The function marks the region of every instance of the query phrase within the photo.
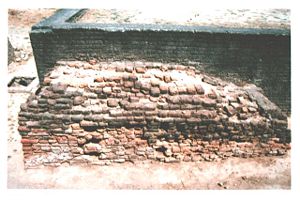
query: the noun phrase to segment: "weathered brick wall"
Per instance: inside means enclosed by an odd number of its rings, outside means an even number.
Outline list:
[[[194,63],[196,68],[219,76],[251,82],[263,88],[267,96],[284,110],[290,111],[290,36],[288,30],[273,30],[232,29],[224,29],[174,26],[168,25],[158,26],[160,25],[106,25],[71,23],[65,23],[56,20],[55,23],[43,24],[34,27],[30,35],[39,74],[40,80],[43,80],[43,75],[52,68],[56,61],[64,59],[85,60],[92,58],[100,59],[104,61],[115,60],[138,60],[166,62],[174,62],[185,64]]]
[[[30,97],[26,103],[22,105],[19,115],[19,130],[21,134],[26,167],[38,165],[59,165],[64,162],[75,163],[108,164],[112,162],[119,162],[143,160],[147,159],[168,162],[212,160],[233,156],[244,157],[251,157],[263,155],[283,155],[289,147],[290,137],[286,118],[275,105],[254,89],[250,87],[242,88],[230,83],[202,74],[194,68],[180,65],[145,62],[132,62],[128,61],[107,63],[90,59],[90,63],[77,61],[59,62],[45,78],[41,87],[37,94]]]

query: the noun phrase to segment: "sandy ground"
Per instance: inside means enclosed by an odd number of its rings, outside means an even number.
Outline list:
[[[41,20],[47,17],[52,15],[57,9],[28,9],[24,10],[8,9],[8,37],[15,51],[16,62],[11,63],[8,69],[8,73],[10,74],[14,73],[18,71],[20,74],[20,68],[24,69],[23,65],[27,65],[28,61],[34,63],[32,52],[32,49],[30,41],[29,32],[32,26]],[[29,69],[35,71],[34,68]]]
[[[286,29],[290,29],[290,11],[286,9],[224,9],[220,10],[216,9],[195,9],[191,7],[190,9],[170,10],[167,12],[164,10],[148,11],[150,10],[131,10],[109,9],[91,9],[78,20],[78,22],[91,23],[118,23],[125,24],[129,23],[146,24],[174,24],[204,26],[229,27],[232,28],[267,28]]]
[[[39,189],[43,188],[74,189],[89,189],[93,188],[102,189],[291,189],[291,176],[290,153],[281,157],[266,157],[245,159],[241,158],[231,158],[224,161],[214,162],[183,163],[169,164],[155,162],[115,164],[108,166],[84,166],[64,164],[58,168],[48,167],[42,167],[35,169],[24,170],[22,146],[20,142],[21,137],[17,130],[18,123],[17,116],[20,109],[20,104],[26,101],[30,93],[8,93],[8,121],[7,146],[8,150],[7,163],[7,188],[34,188]],[[23,29],[28,31],[33,22],[29,21],[21,22],[25,19],[34,19],[38,20],[54,12],[52,10],[37,10],[32,10],[14,11],[19,14],[10,15],[9,22],[9,33],[10,39],[15,48],[18,44],[28,55],[32,55],[27,31],[21,31]],[[29,56],[27,60],[23,60],[10,64],[8,68],[9,77],[13,77],[17,75],[28,76],[36,75],[35,64],[32,56]],[[17,25],[13,23],[18,21]],[[22,18],[18,17],[22,14]]]

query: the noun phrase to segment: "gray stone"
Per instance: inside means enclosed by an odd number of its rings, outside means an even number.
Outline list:
[[[71,120],[75,122],[79,122],[84,119],[84,116],[82,115],[72,115],[71,118]]]

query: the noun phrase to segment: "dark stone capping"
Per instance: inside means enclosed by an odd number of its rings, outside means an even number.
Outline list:
[[[253,83],[262,88],[267,96],[281,108],[285,111],[290,111],[290,29],[255,29],[212,27],[174,25],[130,24],[112,24],[78,23],[74,22],[79,17],[85,13],[86,9],[60,9],[52,16],[33,26],[30,36],[40,81],[42,81],[44,77],[58,60],[88,60],[92,58],[100,60],[142,60],[164,62],[174,62],[189,65],[193,65],[199,70],[233,80],[240,80]]]

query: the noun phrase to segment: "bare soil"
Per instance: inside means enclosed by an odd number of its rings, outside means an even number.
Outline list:
[[[130,23],[143,24],[177,24],[184,25],[225,27],[234,28],[267,28],[286,29],[290,29],[290,11],[286,9],[224,9],[220,10],[212,9],[194,9],[191,7],[190,9],[172,10],[171,9],[167,12],[164,10],[156,10],[155,12],[147,10],[135,10],[101,9],[92,9],[87,11],[77,22],[90,23],[115,23],[126,24]]]
[[[8,9],[8,37],[14,49],[15,57],[15,62],[11,63],[8,69],[8,73],[13,73],[17,71],[25,65],[31,60],[33,59],[32,49],[30,41],[29,33],[33,25],[46,18],[52,15],[57,9],[28,9],[24,10],[12,9]]]
[[[8,93],[8,124],[7,143],[8,153],[7,160],[8,164],[7,171],[8,180],[7,184],[8,188],[33,188],[37,189],[46,188],[61,188],[89,189],[93,188],[100,189],[291,189],[291,174],[290,151],[286,156],[251,158],[232,158],[216,162],[178,163],[170,164],[155,162],[140,162],[135,164],[129,163],[106,166],[68,165],[64,164],[59,167],[41,167],[34,169],[24,169],[22,146],[20,142],[21,138],[17,130],[18,124],[17,116],[20,109],[20,104],[26,101],[30,93]],[[25,49],[29,55],[32,55],[29,38],[28,33],[30,26],[46,16],[51,15],[55,9],[40,9],[36,10],[31,9],[27,10],[9,10],[9,36],[12,44]],[[32,56],[21,62],[13,62],[9,67],[8,76],[12,77],[18,75],[29,76],[36,75],[35,64]]]

